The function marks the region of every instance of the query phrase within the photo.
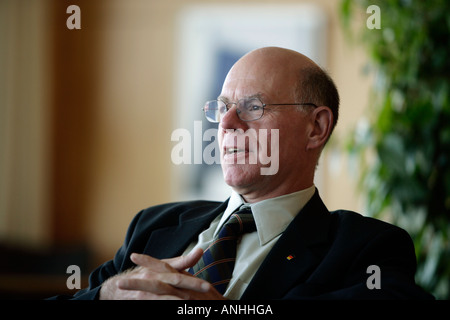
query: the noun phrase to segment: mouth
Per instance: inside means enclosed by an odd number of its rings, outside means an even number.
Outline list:
[[[247,151],[245,149],[241,149],[233,147],[228,147],[230,148],[225,148],[225,154],[229,155],[245,152]]]
[[[228,163],[236,162],[240,164],[245,161],[247,162],[250,160],[246,160],[250,157],[253,159],[256,155],[257,149],[257,140],[256,136],[253,131],[249,130],[241,133],[238,128],[235,132],[225,132],[222,139],[221,154],[224,160]]]
[[[253,159],[255,155],[246,148],[232,147],[225,147],[223,150],[223,154],[222,159],[224,164],[231,165],[239,165],[252,163],[257,161]]]

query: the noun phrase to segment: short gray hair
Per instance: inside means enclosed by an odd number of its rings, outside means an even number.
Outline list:
[[[317,67],[307,67],[300,70],[299,81],[296,90],[295,95],[297,102],[312,103],[316,104],[318,106],[327,106],[332,111],[333,117],[333,121],[332,132],[337,123],[339,115],[339,106],[340,100],[337,88],[330,76],[323,70]]]

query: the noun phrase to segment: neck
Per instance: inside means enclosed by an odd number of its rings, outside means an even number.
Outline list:
[[[259,188],[249,189],[237,188],[233,188],[236,192],[240,194],[245,201],[249,203],[255,203],[264,200],[277,197],[299,191],[309,188],[313,185],[313,180],[314,176],[308,178],[302,179],[301,178],[288,184],[286,180],[274,187],[273,184],[263,184]]]

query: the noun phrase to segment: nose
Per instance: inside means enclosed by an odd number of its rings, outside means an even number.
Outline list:
[[[245,122],[241,120],[238,116],[237,111],[237,106],[236,104],[232,104],[231,108],[223,115],[220,122],[220,126],[221,126],[223,130],[232,129],[244,129],[245,123]]]

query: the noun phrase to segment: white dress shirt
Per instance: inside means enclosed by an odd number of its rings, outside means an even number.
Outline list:
[[[271,249],[289,224],[304,206],[312,197],[315,191],[314,185],[306,189],[293,193],[251,204],[245,203],[240,195],[233,190],[226,209],[223,214],[214,219],[208,228],[199,234],[198,239],[185,250],[184,254],[188,254],[192,250],[199,247],[205,250],[217,235],[222,225],[226,222],[230,215],[244,204],[250,206],[256,223],[256,231],[251,233],[246,233],[238,244],[236,260],[232,278],[224,295],[226,298],[235,300],[240,298],[263,261]]]

